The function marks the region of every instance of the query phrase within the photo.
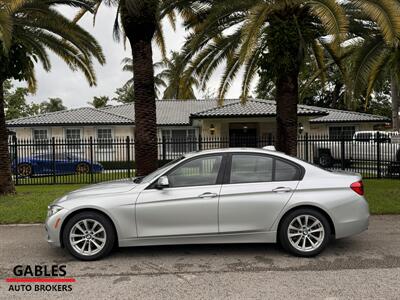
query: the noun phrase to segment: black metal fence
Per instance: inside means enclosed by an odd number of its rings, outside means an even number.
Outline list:
[[[86,139],[74,140],[68,139],[30,140],[23,140],[12,137],[9,142],[9,148],[12,164],[13,177],[16,185],[43,184],[68,184],[93,183],[131,177],[135,175],[134,142],[131,138],[111,139]],[[297,156],[301,159],[331,170],[343,170],[361,173],[364,178],[400,178],[400,140],[395,136],[382,135],[378,133],[371,136],[362,136],[356,139],[344,137],[334,139],[321,135],[302,135],[298,137]],[[253,147],[260,148],[270,145],[274,145],[275,141],[272,136],[264,137],[242,137],[238,138],[216,137],[199,137],[189,139],[179,139],[163,138],[157,141],[158,149],[158,157],[160,165],[179,157],[186,153],[196,151],[232,147]]]

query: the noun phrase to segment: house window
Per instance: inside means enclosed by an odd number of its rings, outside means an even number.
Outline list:
[[[97,136],[98,148],[101,149],[112,149],[112,129],[110,128],[101,128],[97,129]]]
[[[163,139],[166,143],[166,146],[168,153],[176,153],[183,154],[189,152],[197,151],[198,145],[196,138],[196,133],[195,129],[166,129],[162,131],[162,135]]]
[[[68,149],[74,149],[74,150],[82,148],[81,147],[81,130],[79,129],[66,129],[65,133],[66,139],[66,141]]]
[[[329,136],[330,140],[338,140],[342,138],[342,134],[345,139],[352,139],[355,132],[356,131],[355,126],[331,126],[333,127],[329,127]]]
[[[35,146],[36,151],[46,151],[49,149],[48,130],[46,129],[34,129],[33,132],[33,138]]]

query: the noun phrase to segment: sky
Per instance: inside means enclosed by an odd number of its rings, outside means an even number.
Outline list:
[[[94,96],[105,96],[114,97],[116,88],[121,87],[132,75],[122,71],[121,60],[125,57],[130,56],[130,50],[129,43],[125,50],[122,42],[118,43],[113,40],[112,35],[112,31],[115,15],[115,9],[110,7],[102,6],[99,11],[94,28],[92,15],[88,14],[80,21],[81,26],[94,35],[102,47],[107,60],[106,64],[102,66],[97,63],[95,67],[98,85],[94,87],[90,87],[82,73],[78,72],[72,72],[62,60],[52,54],[51,59],[52,67],[51,72],[47,73],[37,64],[36,73],[38,84],[38,89],[35,95],[30,95],[27,102],[32,102],[39,103],[50,98],[61,98],[67,108],[74,108],[88,106],[87,102],[91,101]],[[169,50],[180,50],[183,44],[186,33],[183,27],[178,25],[175,32],[166,22],[164,31],[167,46]],[[240,78],[236,79],[227,95],[227,98],[237,98],[240,94]],[[215,75],[211,79],[208,87],[210,91],[217,91],[219,79],[222,72],[222,67],[216,71]],[[72,17],[75,13],[69,8],[64,7],[60,9],[66,17]],[[160,60],[161,56],[156,47],[153,47],[153,58],[155,62]],[[202,96],[202,93],[197,93],[198,98]]]

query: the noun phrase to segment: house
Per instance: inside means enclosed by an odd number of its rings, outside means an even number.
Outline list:
[[[253,99],[248,100],[246,104],[241,104],[239,99],[226,99],[221,107],[215,99],[213,100],[157,100],[157,115],[158,137],[170,139],[194,139],[201,135],[204,138],[226,138],[231,146],[237,146],[236,141],[246,137],[252,147],[251,139],[259,137],[264,138],[272,137],[276,130],[276,101]],[[7,122],[8,129],[15,133],[18,140],[46,141],[52,138],[70,141],[69,149],[74,148],[74,141],[91,137],[101,141],[108,141],[115,138],[134,138],[134,103],[98,109],[87,107],[16,119]],[[364,130],[373,130],[382,127],[391,120],[381,116],[362,113],[302,105],[298,105],[299,134],[308,133],[314,135],[324,135],[333,138],[343,135],[352,136],[355,131]],[[97,146],[107,151],[107,143]]]

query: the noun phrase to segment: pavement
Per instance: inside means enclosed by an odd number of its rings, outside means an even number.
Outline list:
[[[63,250],[50,247],[45,240],[43,226],[0,226],[0,299],[59,299],[63,298],[80,299],[290,299],[400,299],[400,215],[396,216],[375,216],[371,217],[369,230],[357,236],[332,242],[321,256],[309,259],[293,257],[282,251],[276,244],[202,245],[143,247],[118,249],[109,257],[100,261],[90,262],[78,262]],[[73,291],[41,292],[9,291],[11,284],[6,282],[5,278],[14,276],[12,270],[17,265],[49,265],[66,264],[67,277],[74,277],[77,281],[71,284]]]

